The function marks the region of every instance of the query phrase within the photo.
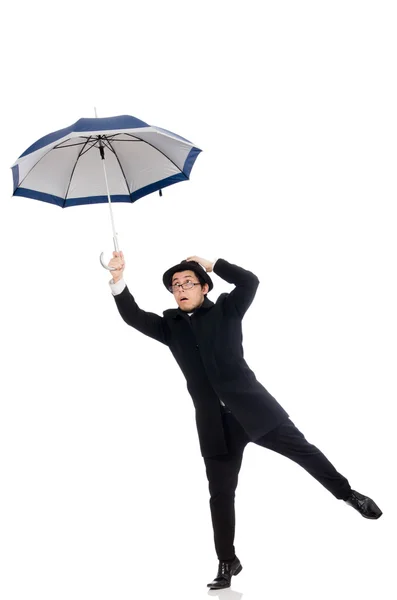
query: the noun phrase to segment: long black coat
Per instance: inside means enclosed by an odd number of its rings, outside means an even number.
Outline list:
[[[206,297],[200,308],[195,311],[191,317],[179,308],[164,310],[163,317],[140,309],[127,287],[114,298],[121,316],[128,325],[168,346],[186,378],[188,390],[193,400],[196,413],[196,421],[202,457],[228,453],[223,431],[220,399],[228,407],[252,440],[258,439],[290,416],[258,381],[243,357],[241,320],[252,302],[260,281],[253,273],[219,258],[215,263],[214,271],[219,277],[236,286],[231,292],[221,294],[215,304]]]

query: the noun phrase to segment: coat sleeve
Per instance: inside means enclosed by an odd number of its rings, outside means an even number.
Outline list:
[[[168,345],[168,327],[164,318],[154,313],[145,311],[140,308],[132,295],[126,286],[121,293],[113,296],[120,314],[124,321],[129,325],[144,334],[164,344]]]
[[[218,258],[214,266],[214,273],[229,283],[235,284],[235,289],[230,292],[225,299],[224,304],[227,310],[236,311],[241,318],[242,318],[254,299],[259,283],[258,277],[251,272],[220,258]]]

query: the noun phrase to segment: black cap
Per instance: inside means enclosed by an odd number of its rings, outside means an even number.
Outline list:
[[[188,261],[184,260],[180,263],[172,267],[165,272],[163,276],[163,282],[168,291],[172,283],[172,277],[174,273],[183,271],[187,270],[191,270],[195,272],[209,287],[209,291],[211,291],[213,287],[212,281],[205,269],[198,262],[194,261]]]

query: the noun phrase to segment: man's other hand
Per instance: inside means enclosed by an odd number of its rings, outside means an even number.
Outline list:
[[[191,256],[186,259],[188,261],[195,261],[202,265],[205,268],[206,272],[212,272],[213,268],[213,262],[207,260],[203,258],[196,256]]]

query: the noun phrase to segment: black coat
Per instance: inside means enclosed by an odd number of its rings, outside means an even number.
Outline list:
[[[226,281],[236,286],[231,292],[221,294],[215,304],[206,297],[201,307],[196,310],[191,317],[179,308],[164,310],[163,317],[140,309],[127,287],[114,298],[120,314],[126,323],[148,336],[168,346],[186,378],[188,390],[193,400],[196,413],[196,422],[202,457],[228,453],[223,431],[220,399],[228,407],[252,440],[258,439],[290,416],[258,381],[243,357],[241,320],[252,302],[260,281],[253,273],[219,258],[214,265],[214,273]]]

